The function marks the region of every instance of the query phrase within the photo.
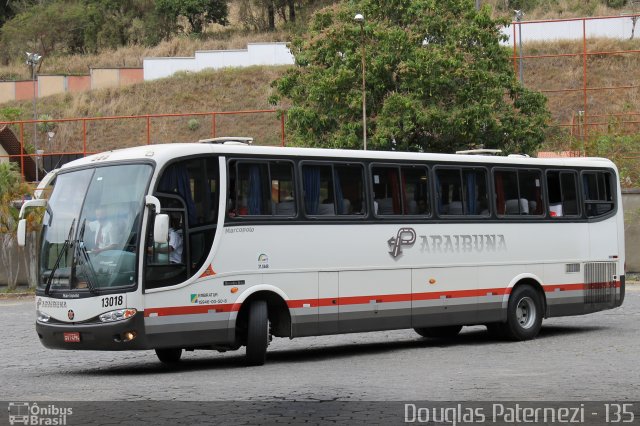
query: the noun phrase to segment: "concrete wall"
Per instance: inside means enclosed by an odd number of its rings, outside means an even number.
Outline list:
[[[623,191],[623,205],[625,220],[625,246],[627,270],[630,272],[640,273],[640,189]]]
[[[84,76],[67,76],[67,82],[66,89],[68,92],[75,93],[80,92],[87,91],[91,89],[91,76],[88,75]]]
[[[95,89],[110,88],[118,87],[119,83],[119,70],[115,68],[110,69],[108,68],[93,68],[90,69],[91,83],[91,89]]]
[[[15,100],[26,100],[33,99],[34,87],[34,81],[15,81]],[[38,81],[35,82],[36,87],[35,90],[38,94]]]
[[[119,86],[125,86],[135,84],[144,81],[144,73],[142,68],[122,68],[118,70],[119,72]]]
[[[515,24],[515,42],[519,44],[520,25],[521,27],[522,42],[533,41],[576,40],[582,40],[583,36],[583,20],[576,20],[574,21],[546,22],[536,22],[528,23],[524,20],[521,25]],[[633,22],[631,17],[614,17],[616,18],[586,20],[585,25],[585,32],[587,38],[611,38],[628,40],[631,36],[633,27]],[[514,46],[514,25],[500,29],[509,39],[502,43],[510,46]],[[636,37],[640,31],[640,22],[636,23]]]
[[[80,76],[48,75],[39,75],[36,84],[37,97],[43,97],[68,92],[74,93],[86,91],[93,89],[121,87],[141,82],[143,81],[143,68],[95,68],[90,70],[90,75]],[[16,100],[26,100],[33,99],[33,81],[6,81],[0,83],[0,103]]]
[[[60,93],[64,93],[66,89],[66,77],[62,75],[38,75],[38,97],[48,96]]]
[[[15,99],[15,81],[4,81],[0,83],[0,103],[11,101]]]
[[[218,69],[230,67],[244,67],[258,65],[294,65],[294,59],[285,42],[277,43],[251,43],[247,45],[247,49],[212,51],[196,51],[194,57],[143,58],[144,81],[168,77],[180,71],[197,72],[207,69]]]

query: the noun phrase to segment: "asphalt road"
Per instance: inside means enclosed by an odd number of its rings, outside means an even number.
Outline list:
[[[454,340],[423,339],[411,330],[407,330],[295,339],[273,339],[267,363],[264,367],[246,367],[242,364],[243,350],[223,354],[210,351],[186,352],[177,368],[163,366],[152,351],[128,352],[52,351],[41,346],[34,329],[33,299],[0,301],[0,323],[2,327],[0,393],[4,401],[154,401],[158,400],[207,401],[396,401],[419,400],[460,401],[507,400],[565,400],[574,401],[595,400],[640,401],[640,332],[640,285],[628,286],[626,300],[621,308],[583,316],[550,319],[545,321],[539,338],[526,342],[504,342],[493,340],[482,327],[468,327]]]

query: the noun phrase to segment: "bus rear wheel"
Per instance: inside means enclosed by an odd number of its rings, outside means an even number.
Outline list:
[[[249,310],[247,329],[246,350],[246,364],[252,366],[259,366],[264,364],[266,359],[266,354],[269,341],[268,311],[266,301],[262,300],[258,300],[251,303]]]
[[[416,328],[414,329],[417,333],[423,337],[438,338],[449,338],[454,337],[459,334],[462,328],[462,325],[456,325],[454,326],[446,326],[434,327]]]
[[[182,352],[182,348],[167,348],[165,349],[156,349],[155,351],[158,358],[162,363],[169,364],[173,364],[179,362],[181,357]]]
[[[520,341],[533,339],[537,336],[541,328],[543,316],[543,303],[539,294],[532,286],[525,285],[516,288],[509,299],[507,311],[507,322],[499,324],[499,328],[500,334],[510,340]]]

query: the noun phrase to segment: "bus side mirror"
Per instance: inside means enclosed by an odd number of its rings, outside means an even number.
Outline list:
[[[20,219],[18,223],[17,232],[17,242],[18,246],[23,247],[25,246],[26,238],[26,219]]]
[[[169,215],[165,214],[158,214],[155,216],[154,227],[154,232],[153,234],[155,243],[168,243],[169,219]]]

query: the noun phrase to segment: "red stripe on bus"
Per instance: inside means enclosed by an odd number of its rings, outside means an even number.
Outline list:
[[[444,298],[456,299],[470,297],[503,296],[511,293],[512,288],[486,288],[483,289],[412,293],[340,297],[311,299],[299,299],[286,301],[287,305],[290,309],[309,307],[340,306],[376,303],[407,302],[425,300],[434,300]],[[217,312],[238,312],[241,306],[240,302],[231,304],[223,304],[182,306],[158,308],[147,308],[144,312],[145,318],[154,313],[161,316],[197,314],[208,313],[213,310]],[[547,285],[542,287],[547,294],[558,291],[577,291],[602,286],[608,286],[609,282]],[[616,281],[613,286],[618,289],[621,285],[621,281]]]
[[[152,314],[156,314],[159,316],[186,315],[191,314],[205,314],[215,310],[215,312],[231,312],[234,308],[236,304],[214,304],[210,305],[179,306],[172,307],[152,308],[145,309],[144,316],[148,318]]]

